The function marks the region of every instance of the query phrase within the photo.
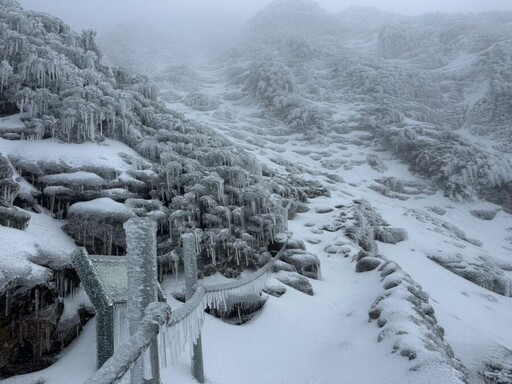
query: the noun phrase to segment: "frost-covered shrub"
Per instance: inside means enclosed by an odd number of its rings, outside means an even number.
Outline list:
[[[83,31],[81,35],[74,33],[61,21],[48,15],[23,10],[15,3],[9,2],[1,5],[6,9],[0,15],[0,85],[2,90],[0,103],[14,103],[28,121],[27,125],[39,128],[38,137],[55,137],[68,141],[94,140],[106,136],[122,137],[127,135],[133,125],[138,126],[146,117],[143,109],[156,102],[156,87],[147,78],[140,76],[133,76],[104,62],[95,42],[95,32],[90,30]],[[163,110],[163,106],[155,105],[156,110]]]
[[[204,93],[200,92],[194,92],[190,93],[182,99],[182,103],[196,110],[201,111],[209,111],[214,110],[218,108],[219,104],[214,98]]]
[[[294,92],[296,87],[292,74],[289,68],[278,60],[269,59],[255,62],[252,66],[247,78],[244,90],[250,93],[254,99],[263,104],[268,110],[270,114],[281,119],[292,129],[299,132],[312,131],[316,130],[321,131],[325,129],[326,125],[325,119],[327,115],[317,107],[308,102],[298,94]]]
[[[430,179],[439,187],[443,188],[446,196],[453,198],[471,199],[478,196],[485,198],[492,197],[495,202],[509,206],[509,186],[512,181],[512,164],[504,157],[499,157],[493,153],[485,151],[455,133],[441,132],[430,132],[420,129],[415,130],[410,127],[379,130],[389,147],[410,164],[413,170]]]
[[[486,83],[487,87],[483,96],[469,109],[467,124],[472,131],[480,135],[485,135],[497,139],[502,147],[509,152],[512,147],[512,135],[510,127],[510,123],[512,119],[512,71],[510,70],[512,63],[512,44],[508,41],[504,41],[496,44],[491,48],[482,53],[479,58],[473,66],[474,73],[484,73],[488,80]]]
[[[285,65],[278,61],[269,59],[270,60],[263,60],[254,64],[251,68],[247,81],[246,90],[250,92],[254,98],[271,108],[278,109],[282,108],[287,103],[287,99],[294,91],[294,81],[290,69]]]
[[[253,18],[249,23],[245,31],[244,42],[248,43],[250,48],[254,44],[280,44],[288,37],[294,37],[298,35],[329,39],[334,39],[337,33],[343,30],[343,26],[339,22],[335,16],[328,13],[315,2],[311,0],[279,0],[270,3]]]
[[[497,13],[485,13],[468,15],[432,13],[392,22],[382,27],[378,35],[378,46],[381,56],[388,58],[401,58],[408,59],[416,65],[423,68],[438,68],[444,65],[461,53],[472,53],[484,51],[495,42],[509,33],[509,24],[510,18],[505,15]]]
[[[31,161],[18,154],[10,159],[18,172],[41,191],[40,202],[62,218],[68,218],[67,231],[92,253],[124,254],[123,220],[136,214],[154,217],[158,222],[159,257],[163,260],[180,246],[180,235],[191,231],[197,235],[200,268],[235,275],[247,267],[257,267],[264,252],[277,234],[286,230],[288,213],[281,197],[298,196],[297,189],[282,179],[263,178],[261,166],[255,157],[237,148],[202,125],[188,121],[178,113],[169,110],[158,100],[155,85],[143,76],[131,74],[106,62],[96,44],[94,31],[86,31],[80,35],[73,32],[59,20],[47,15],[24,11],[14,3],[0,0],[8,11],[0,14],[0,61],[2,65],[2,95],[6,102],[16,103],[35,139],[50,138],[79,142],[92,140],[99,141],[106,137],[122,140],[148,160],[144,161],[126,155],[121,157],[132,169],[122,170],[105,167],[72,167],[64,163]],[[175,82],[180,92],[194,82],[195,75],[186,69],[173,67],[164,73],[167,82]],[[210,110],[217,102],[201,94],[191,94],[188,100],[193,107]],[[266,86],[273,86],[272,80],[267,80],[267,85],[260,89],[263,101]],[[20,28],[11,18],[22,21]],[[48,27],[41,26],[40,17]],[[305,109],[308,116],[315,113]],[[277,86],[274,97],[280,92]]]
[[[290,65],[298,64],[303,65],[314,58],[318,53],[312,42],[307,39],[303,36],[295,35],[297,36],[291,36],[285,39],[280,47],[280,52],[284,57],[285,61]]]

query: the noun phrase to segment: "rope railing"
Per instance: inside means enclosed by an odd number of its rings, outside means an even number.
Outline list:
[[[195,292],[191,299],[174,311],[170,322],[166,330],[162,333],[161,342],[167,342],[171,347],[170,353],[172,361],[177,361],[179,355],[184,352],[187,346],[195,343],[199,336],[204,320],[204,310],[208,307],[221,308],[222,305],[226,310],[227,304],[227,298],[232,295],[259,294],[265,287],[268,276],[277,260],[282,256],[286,247],[286,242],[274,257],[261,268],[249,275],[232,282],[208,285],[204,285],[200,283],[195,285]]]
[[[205,306],[213,306],[218,309],[222,303],[226,310],[226,300],[229,295],[237,294],[239,295],[255,293],[256,294],[260,292],[265,288],[265,284],[268,278],[268,274],[272,272],[272,268],[274,265],[280,258],[284,252],[287,243],[284,243],[278,253],[268,262],[261,268],[255,272],[236,281],[212,285],[204,285],[206,292],[206,301]]]

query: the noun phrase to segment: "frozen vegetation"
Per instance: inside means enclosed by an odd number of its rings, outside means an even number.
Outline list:
[[[8,384],[106,382],[128,367],[158,332],[163,382],[193,383],[187,353],[203,329],[206,383],[432,383],[512,383],[512,300],[512,43],[512,13],[398,15],[360,6],[333,15],[311,0],[276,0],[257,13],[221,54],[199,64],[181,63],[182,47],[159,27],[127,22],[100,33],[88,29],[79,34],[52,15],[23,9],[15,0],[0,0],[0,249],[0,331],[6,346],[0,353],[0,377]],[[122,347],[125,306],[115,309],[117,356],[95,377],[94,311],[71,264],[70,253],[82,246],[92,255],[126,256],[125,221],[146,216],[155,221],[158,275],[172,312],[165,304],[150,306],[138,333]],[[183,236],[194,238],[199,280],[192,297],[183,290]]]

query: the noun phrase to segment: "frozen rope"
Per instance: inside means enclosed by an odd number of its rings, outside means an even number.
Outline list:
[[[269,276],[276,261],[280,259],[286,247],[286,242],[277,254],[259,270],[252,274],[235,281],[221,284],[209,285],[197,284],[195,293],[192,298],[173,312],[171,320],[168,324],[168,327],[163,327],[160,333],[160,343],[161,361],[164,365],[167,359],[165,350],[169,350],[171,361],[175,363],[178,361],[178,357],[186,350],[187,346],[192,346],[197,340],[200,335],[205,316],[204,311],[207,307],[226,308],[226,301],[229,296],[241,294],[259,294],[265,287]]]

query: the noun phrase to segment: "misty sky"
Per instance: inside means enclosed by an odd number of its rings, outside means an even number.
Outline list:
[[[160,18],[169,18],[169,22],[183,22],[193,16],[195,20],[207,19],[235,25],[243,22],[272,0],[19,0],[21,4],[28,8],[44,11],[60,17],[77,29],[88,27],[103,29],[106,23],[115,23],[135,17],[148,20],[154,17]],[[323,7],[332,12],[337,12],[354,5],[368,5],[398,13],[416,14],[434,11],[455,12],[479,12],[493,10],[512,10],[512,0],[317,0]]]
[[[103,38],[112,44],[118,44],[112,35],[121,35],[124,42],[131,42],[124,46],[126,56],[117,58],[116,63],[126,67],[128,54],[140,51],[141,44],[148,46],[145,42],[154,44],[155,40],[165,41],[164,46],[160,45],[156,50],[163,51],[171,51],[176,58],[182,61],[195,60],[208,56],[227,46],[249,19],[274,0],[17,0],[26,8],[47,12],[62,19],[78,32],[85,28],[93,28],[98,31],[100,44]],[[512,0],[316,0],[319,4],[329,12],[336,13],[352,6],[371,6],[400,14],[418,14],[435,11],[452,12],[478,12],[494,10],[512,10]],[[102,49],[108,54],[109,48],[103,45]]]

